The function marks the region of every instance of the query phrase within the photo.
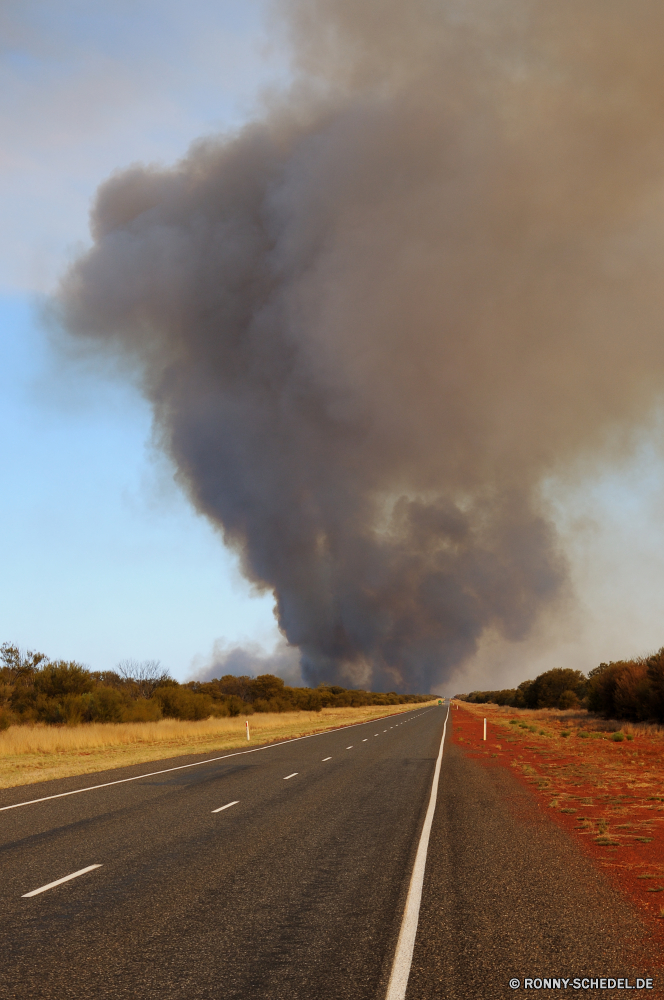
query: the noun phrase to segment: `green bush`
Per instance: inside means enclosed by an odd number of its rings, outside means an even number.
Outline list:
[[[621,718],[636,722],[645,721],[664,722],[664,647],[649,657],[601,664],[589,673],[587,705],[589,709],[610,718]]]
[[[557,707],[562,710],[572,709],[579,705],[579,698],[576,692],[567,688],[560,696],[557,703]]]
[[[90,691],[94,686],[94,680],[90,672],[79,664],[72,661],[57,661],[49,663],[35,675],[34,686],[38,694],[42,694],[49,699],[56,699],[71,695],[80,695]]]
[[[532,708],[567,708],[574,707],[579,704],[584,696],[586,687],[586,679],[582,672],[568,668],[554,668],[538,676],[528,689],[526,697],[527,707]]]
[[[200,720],[209,718],[212,713],[212,700],[209,695],[193,692],[185,688],[170,686],[158,687],[155,692],[154,699],[160,704],[162,716],[187,720]]]
[[[244,707],[244,703],[240,697],[233,695],[231,695],[225,703],[227,707],[228,713],[231,717],[236,717],[240,715]]]
[[[126,721],[126,713],[131,703],[118,689],[104,686],[100,686],[86,696],[86,703],[84,713],[84,721],[107,722],[117,723]]]
[[[122,722],[148,722],[157,721],[162,718],[162,711],[160,702],[154,698],[149,699],[139,698],[138,700],[130,702],[124,710]]]

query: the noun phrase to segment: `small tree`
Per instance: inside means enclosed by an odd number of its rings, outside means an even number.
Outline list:
[[[48,698],[61,699],[67,696],[84,694],[92,690],[94,686],[94,679],[91,673],[83,666],[73,661],[59,661],[47,663],[35,679],[35,689]]]
[[[5,642],[0,647],[0,660],[3,672],[12,683],[22,677],[32,675],[37,671],[42,663],[48,663],[48,658],[44,653],[30,651],[22,652],[16,645]]]
[[[117,671],[119,675],[136,686],[140,697],[149,699],[158,686],[170,680],[169,673],[161,668],[160,661],[156,660],[137,661],[129,659],[120,662],[117,666]]]

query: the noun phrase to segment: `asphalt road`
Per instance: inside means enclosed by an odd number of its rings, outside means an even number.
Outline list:
[[[0,996],[13,998],[122,998],[288,1000],[374,1000],[385,995],[415,854],[427,806],[447,709],[419,708],[402,716],[275,746],[260,751],[0,812]],[[632,954],[645,942],[639,922],[561,833],[539,815],[530,795],[508,773],[483,769],[448,743],[445,748],[407,999],[514,996],[507,983],[512,976],[556,974],[637,975],[645,971]],[[182,759],[0,792],[0,806],[180,764]],[[24,895],[91,865],[101,866],[36,895]]]

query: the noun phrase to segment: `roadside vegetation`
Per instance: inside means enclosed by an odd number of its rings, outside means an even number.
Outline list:
[[[654,723],[605,720],[582,709],[539,708],[534,710],[489,704],[461,704],[452,708],[452,739],[462,751],[487,768],[504,767],[511,770],[537,796],[541,810],[565,829],[619,886],[657,925],[663,917],[664,863],[664,726]],[[487,718],[487,737],[484,741],[483,718]]]
[[[659,651],[649,656],[601,664],[589,672],[587,677],[580,671],[562,668],[556,668],[539,675],[535,679],[522,682],[517,688],[492,691],[478,691],[456,696],[458,700],[473,704],[493,704],[531,710],[557,708],[561,710],[583,709],[607,719],[625,720],[635,723],[664,724],[664,646]]]
[[[314,689],[289,687],[278,677],[268,674],[256,677],[228,675],[208,682],[177,683],[156,661],[124,661],[113,671],[95,672],[74,661],[51,660],[42,653],[21,651],[17,646],[5,642],[0,648],[0,730],[26,725],[71,726],[94,723],[117,724],[156,722],[163,719],[194,721],[252,716],[256,713],[320,712],[329,708],[387,707],[429,701],[431,696],[373,692],[322,685]]]

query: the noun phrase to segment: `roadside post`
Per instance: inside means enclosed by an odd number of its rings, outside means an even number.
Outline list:
[[[483,732],[483,740],[486,741],[487,735],[487,721],[485,717],[484,719]]]
[[[246,722],[246,737],[248,741],[250,740],[250,736],[249,723],[247,719]]]

